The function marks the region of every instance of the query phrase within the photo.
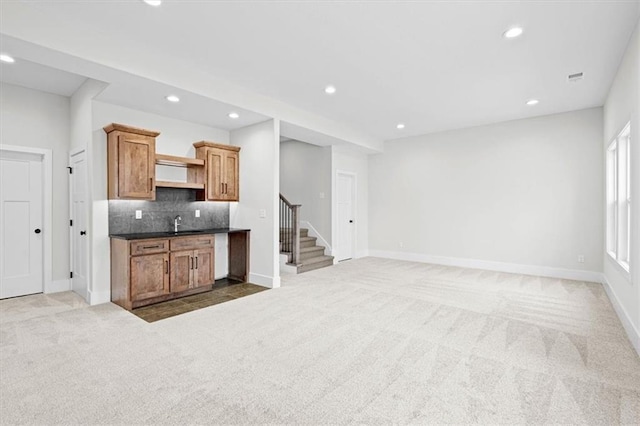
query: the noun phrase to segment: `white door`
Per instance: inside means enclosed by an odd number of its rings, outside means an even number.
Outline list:
[[[355,175],[338,172],[337,179],[337,237],[338,241],[337,248],[337,260],[340,261],[350,259],[354,257],[355,221]]]
[[[52,231],[48,229],[43,229],[43,159],[42,155],[1,150],[0,156],[0,299],[43,292],[44,279],[43,274],[43,233]]]
[[[87,222],[87,180],[86,157],[85,151],[81,151],[70,156],[70,165],[71,169],[70,180],[71,221],[71,269],[72,273],[71,284],[72,290],[78,294],[86,300],[88,295],[88,281]]]

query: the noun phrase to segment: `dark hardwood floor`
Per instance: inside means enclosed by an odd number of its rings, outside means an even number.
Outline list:
[[[130,312],[148,322],[153,322],[192,311],[254,294],[269,289],[264,287],[248,283],[241,282],[225,278],[216,281],[211,291],[151,305],[135,309]]]

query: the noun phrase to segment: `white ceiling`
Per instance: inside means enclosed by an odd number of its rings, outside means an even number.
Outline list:
[[[12,64],[0,62],[0,81],[7,83],[30,88],[50,93],[66,96],[71,96],[86,79],[86,77],[29,61],[23,60],[17,62]]]
[[[181,89],[140,77],[129,75],[125,77],[121,75],[116,81],[111,81],[110,85],[94,99],[96,100],[123,106],[156,114],[227,130],[233,130],[267,120],[268,117]],[[177,95],[181,102],[173,103],[166,101],[167,95]],[[231,112],[239,113],[239,118],[233,119],[227,116]]]
[[[195,73],[205,73],[339,123],[343,123],[382,140],[602,105],[640,11],[639,1],[518,1],[467,2],[373,1],[366,2],[270,1],[206,2],[166,1],[156,9],[140,1],[112,2],[89,0],[81,2],[1,2],[2,27],[46,17],[50,25],[36,29],[40,37],[58,45],[88,48],[116,67],[129,57],[163,63],[165,75],[186,65]],[[121,102],[137,83],[105,93],[105,100]],[[519,39],[505,40],[500,35],[513,24],[523,26],[526,32]],[[577,84],[566,83],[567,74],[584,71],[585,79]],[[151,103],[162,94],[150,88],[140,102]],[[331,82],[339,89],[335,95],[327,97],[322,88]],[[527,107],[524,102],[531,97],[541,100],[536,107]],[[401,132],[395,126],[399,121],[407,124]]]

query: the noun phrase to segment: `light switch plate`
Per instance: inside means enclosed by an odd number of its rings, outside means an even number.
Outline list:
[[[201,210],[197,209],[195,211],[195,217],[198,218],[200,217],[200,211]]]
[[[136,210],[135,213],[135,219],[142,219],[142,210]]]
[[[266,218],[266,210],[264,209],[260,209],[259,213],[259,217],[262,218]]]

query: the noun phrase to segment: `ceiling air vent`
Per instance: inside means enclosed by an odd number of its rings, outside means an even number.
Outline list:
[[[568,82],[577,82],[583,79],[583,72],[581,72],[577,73],[568,75],[567,80],[568,78]]]

